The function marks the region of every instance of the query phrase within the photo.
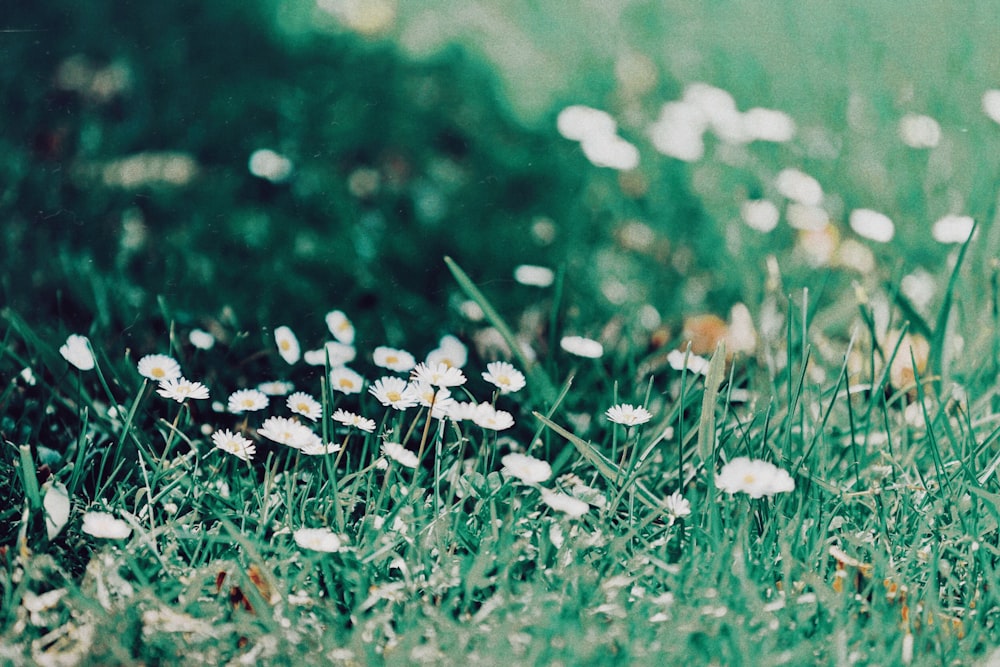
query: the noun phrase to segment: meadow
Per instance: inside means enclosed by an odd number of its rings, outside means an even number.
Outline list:
[[[1000,50],[989,3],[945,10],[926,0],[901,13],[893,3],[586,2],[554,13],[534,2],[251,1],[137,6],[51,2],[21,8],[1,33],[0,157],[0,661],[4,664],[447,664],[1000,665],[1000,483],[1000,336],[1000,226],[996,225],[1000,142]]]

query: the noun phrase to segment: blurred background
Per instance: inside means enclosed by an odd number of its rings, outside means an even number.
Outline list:
[[[596,0],[561,5],[513,0],[226,0],[156,3],[50,0],[38,3],[9,2],[1,15],[0,226],[3,301],[32,322],[129,338],[168,317],[184,325],[313,323],[320,332],[323,312],[343,308],[372,341],[427,347],[444,332],[462,330],[470,315],[441,258],[452,255],[508,317],[544,320],[554,298],[564,332],[597,336],[609,321],[651,346],[676,339],[693,314],[732,320],[734,304],[746,304],[756,320],[769,291],[788,294],[810,284],[819,304],[846,288],[908,283],[915,309],[929,311],[956,246],[939,220],[974,218],[982,236],[969,265],[982,270],[997,247],[995,212],[1000,130],[983,94],[1000,85],[1000,14],[995,3],[896,2]],[[514,276],[522,264],[553,269],[561,292]],[[855,209],[878,211],[893,221],[889,234],[850,217]]]

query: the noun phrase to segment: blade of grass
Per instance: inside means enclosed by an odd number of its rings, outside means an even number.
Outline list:
[[[724,378],[725,366],[725,341],[719,343],[710,361],[708,372],[705,381],[705,389],[702,396],[702,409],[700,417],[698,433],[697,448],[702,464],[709,468],[713,467],[715,449],[716,421],[715,410],[721,384]]]

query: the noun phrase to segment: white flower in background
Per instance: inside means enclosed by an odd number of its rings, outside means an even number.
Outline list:
[[[488,382],[499,388],[502,394],[507,394],[516,392],[525,387],[526,383],[525,376],[511,364],[506,362],[498,361],[487,364],[487,371],[482,373],[482,377]]]
[[[257,389],[261,392],[269,396],[282,396],[286,395],[294,390],[294,384],[287,381],[268,381],[258,384]]]
[[[292,330],[286,326],[279,326],[274,331],[274,335],[280,356],[289,364],[294,364],[300,359],[301,349],[297,338]]]
[[[235,456],[244,461],[250,461],[255,453],[256,447],[249,439],[238,433],[234,433],[228,430],[215,431],[212,435],[212,440],[216,448]]]
[[[95,537],[106,539],[126,539],[131,535],[132,529],[125,521],[116,518],[111,514],[103,512],[86,512],[83,516],[82,531]]]
[[[336,409],[332,416],[333,420],[348,426],[357,428],[360,430],[370,433],[374,431],[376,427],[375,421],[370,419],[365,418],[357,414],[341,409]]]
[[[326,324],[329,330],[336,340],[341,343],[347,345],[353,345],[355,337],[355,327],[343,311],[335,310],[326,314],[325,319]]]
[[[439,387],[453,387],[465,384],[466,378],[460,369],[444,363],[432,364],[421,363],[416,365],[411,372],[411,381],[420,384],[424,383]]]
[[[307,364],[317,366],[325,366],[328,357],[331,368],[343,366],[353,361],[356,357],[356,350],[354,346],[335,341],[330,341],[325,343],[323,348],[306,351],[303,355],[303,359]]]
[[[413,369],[416,364],[415,358],[408,351],[382,346],[378,346],[373,352],[373,361],[376,366],[397,372],[408,372]]]
[[[760,498],[764,496],[772,496],[778,493],[794,491],[795,482],[787,472],[764,460],[738,457],[726,464],[715,477],[715,483],[718,488],[732,495],[738,492],[745,493],[753,498]]]
[[[664,504],[672,525],[677,519],[688,517],[691,513],[691,506],[689,501],[682,495],[680,491],[676,491],[664,499]]]
[[[189,334],[189,341],[193,347],[202,350],[208,350],[212,348],[216,342],[215,338],[210,332],[195,328]]]
[[[894,226],[892,221],[888,216],[870,209],[855,209],[850,213],[849,222],[852,230],[859,235],[870,240],[883,243],[891,241],[894,235]]]
[[[327,528],[300,528],[293,532],[293,538],[297,545],[302,548],[313,551],[329,553],[337,552],[342,549],[342,542],[340,537]]]
[[[181,377],[180,378],[164,380],[159,383],[159,388],[157,392],[161,397],[172,399],[180,403],[190,398],[198,400],[209,398],[209,389],[200,382],[191,381]]]
[[[763,108],[752,108],[743,113],[743,126],[748,139],[778,143],[788,142],[794,137],[796,130],[795,124],[791,117],[785,113],[778,110]]]
[[[361,393],[365,379],[355,371],[345,366],[332,369],[330,375],[330,385],[333,390],[346,394]]]
[[[987,116],[996,123],[1000,123],[1000,90],[992,89],[986,91],[982,97],[981,103],[982,109]]]
[[[740,210],[742,219],[748,226],[757,231],[764,233],[772,231],[778,224],[780,213],[776,205],[771,201],[764,199],[744,201],[741,205]]]
[[[456,422],[461,421],[469,421],[474,420],[478,406],[476,402],[468,401],[462,402],[454,401],[446,409],[448,419]]]
[[[497,410],[490,404],[485,402],[479,404],[476,408],[473,414],[473,422],[483,428],[496,431],[505,430],[514,426],[514,420],[511,414],[505,411]]]
[[[590,137],[611,135],[617,133],[617,124],[611,115],[604,111],[581,105],[573,105],[563,109],[557,117],[557,129],[564,138],[575,141],[581,142]]]
[[[180,378],[182,374],[178,362],[173,358],[169,356],[160,354],[153,354],[142,357],[137,364],[137,369],[140,375],[148,379],[158,382],[165,380],[170,380]]]
[[[391,407],[397,410],[404,410],[418,404],[417,399],[408,393],[409,384],[401,378],[390,376],[384,376],[373,383],[368,390],[383,406]]]
[[[427,383],[410,383],[406,391],[405,395],[419,404],[425,407],[432,407],[432,416],[436,418],[442,418],[446,417],[448,411],[455,402],[449,390],[445,388],[437,388]]]
[[[292,162],[287,158],[270,149],[258,149],[252,153],[248,161],[248,169],[252,175],[269,181],[273,183],[280,183],[288,179],[292,172],[293,168]]]
[[[60,354],[71,364],[79,369],[84,371],[91,370],[95,367],[95,358],[88,338],[84,336],[76,334],[70,334],[63,345],[59,349]]]
[[[786,208],[786,217],[790,226],[796,229],[804,231],[816,232],[825,230],[828,226],[830,222],[830,217],[826,210],[820,206],[815,206],[794,202],[789,202]]]
[[[387,457],[407,468],[416,468],[419,463],[419,461],[415,453],[409,450],[400,443],[392,442],[384,442],[381,447],[382,453]]]
[[[302,454],[310,456],[320,456],[339,452],[341,448],[340,444],[328,443],[324,444],[319,436],[317,436],[298,448]]]
[[[629,404],[619,404],[609,408],[606,412],[606,417],[611,421],[629,427],[640,425],[650,421],[652,414],[643,407]]]
[[[564,351],[577,356],[594,359],[599,358],[603,355],[603,347],[600,342],[587,338],[579,336],[563,336],[560,341],[560,346]]]
[[[33,371],[30,367],[26,367],[21,370],[19,375],[26,384],[30,386],[35,386],[37,382],[36,376]]]
[[[574,518],[579,518],[586,514],[589,510],[589,505],[585,502],[565,493],[555,492],[548,489],[542,488],[541,493],[543,502],[553,509]]]
[[[553,283],[555,275],[552,269],[543,266],[531,265],[518,265],[514,271],[514,279],[522,285],[539,287],[543,288],[549,286]]]
[[[585,139],[581,143],[581,147],[586,157],[594,166],[603,167],[624,171],[635,169],[638,165],[640,156],[637,148],[631,143],[617,135],[599,135]]]
[[[682,102],[695,108],[703,120],[722,141],[732,144],[740,144],[745,143],[751,139],[746,130],[743,114],[740,113],[733,97],[728,91],[702,82],[694,82],[685,87]]]
[[[709,361],[703,357],[678,350],[674,350],[668,353],[667,358],[668,363],[673,370],[678,371],[686,370],[688,372],[704,375],[708,374]]]
[[[286,402],[287,407],[294,413],[298,414],[314,422],[322,416],[322,406],[314,397],[304,392],[295,392],[287,397]]]
[[[801,171],[793,168],[786,168],[777,175],[775,185],[780,194],[789,199],[810,206],[819,206],[823,199],[823,189],[817,180]]]
[[[243,389],[232,393],[228,398],[227,405],[227,409],[234,414],[240,414],[246,412],[258,411],[267,407],[269,403],[269,398],[264,392],[254,389]]]
[[[936,242],[946,244],[965,243],[973,232],[974,220],[971,216],[950,215],[946,215],[935,222],[932,231],[932,235]]]
[[[504,467],[502,472],[508,476],[514,477],[528,484],[536,484],[548,480],[552,474],[550,463],[525,454],[511,453],[502,457],[501,462]]]
[[[315,434],[310,429],[293,418],[272,416],[266,419],[256,431],[259,435],[277,443],[296,448],[304,447],[314,441]]]
[[[665,155],[687,162],[696,162],[704,156],[705,148],[703,138],[703,134],[707,126],[707,122],[702,112],[694,103],[677,101],[664,104],[657,120],[649,129],[649,136],[656,150]]]
[[[913,114],[907,114],[899,121],[898,132],[899,136],[903,143],[913,148],[932,148],[938,145],[941,137],[941,128],[937,121],[930,116]]]
[[[459,339],[452,335],[444,335],[439,342],[439,346],[428,354],[425,363],[430,366],[434,366],[441,363],[458,368],[462,368],[467,364],[468,358],[468,349]]]

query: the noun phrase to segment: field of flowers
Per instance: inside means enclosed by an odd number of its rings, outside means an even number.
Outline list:
[[[48,665],[215,664],[714,664],[781,665],[1000,664],[1000,391],[1000,226],[997,221],[1000,138],[1000,38],[981,9],[916,2],[905,17],[890,3],[789,3],[589,2],[553,13],[532,3],[309,0],[78,6],[60,1],[23,7],[0,34],[5,57],[0,168],[0,663]]]

